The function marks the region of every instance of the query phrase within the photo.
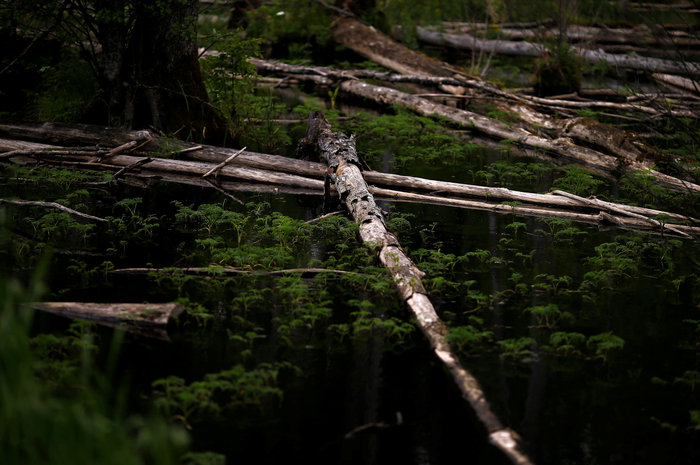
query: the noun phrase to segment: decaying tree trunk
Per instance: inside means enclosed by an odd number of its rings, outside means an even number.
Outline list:
[[[195,40],[199,0],[164,0],[157,2],[126,2],[122,0],[103,0],[96,5],[90,4],[79,8],[97,43],[84,44],[85,54],[91,61],[100,86],[100,91],[84,116],[85,120],[93,123],[132,128],[154,127],[166,133],[175,134],[182,138],[215,141],[222,140],[226,129],[222,118],[209,104],[206,90],[202,80]]]
[[[378,256],[383,265],[389,269],[402,298],[413,312],[421,329],[430,342],[436,354],[449,370],[465,398],[475,410],[476,414],[488,431],[491,442],[503,452],[513,463],[523,465],[533,463],[523,451],[518,434],[504,426],[492,411],[476,378],[463,367],[445,340],[446,328],[435,311],[421,283],[422,272],[416,267],[400,246],[396,237],[387,230],[381,210],[376,204],[362,175],[353,137],[340,133],[334,133],[322,113],[318,112],[311,116],[304,144],[312,148],[328,165],[331,179],[343,202],[359,226],[359,232],[363,242],[378,251]]]
[[[640,25],[633,28],[598,27],[574,25],[569,25],[566,29],[566,37],[568,41],[611,44],[645,44],[649,46],[657,45],[666,46],[672,45],[679,46],[700,46],[700,39],[686,31],[673,30],[662,26],[654,30],[645,25]],[[439,26],[424,27],[428,31],[442,31],[455,34],[484,34],[490,29],[496,31],[499,36],[513,41],[522,40],[539,40],[555,38],[561,33],[560,29],[543,25],[527,27],[513,27],[506,25],[501,28],[497,25],[481,23],[444,22]]]

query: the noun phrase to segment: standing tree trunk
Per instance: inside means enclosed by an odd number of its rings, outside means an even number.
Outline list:
[[[99,96],[93,102],[86,116],[92,122],[130,128],[153,127],[161,131],[186,139],[217,141],[225,131],[225,123],[209,103],[200,70],[196,45],[196,22],[199,2],[195,0],[166,0],[158,3],[118,0],[104,0],[97,3],[97,13],[92,20],[97,39],[101,46],[101,52],[94,55],[101,90]]]

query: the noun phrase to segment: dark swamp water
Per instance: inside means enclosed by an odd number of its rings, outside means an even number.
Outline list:
[[[56,196],[76,205],[85,204],[92,214],[117,217],[107,229],[83,231],[65,223],[40,239],[55,248],[48,271],[46,300],[168,302],[185,298],[189,314],[168,328],[168,341],[125,333],[118,352],[117,382],[128,386],[128,411],[157,410],[187,428],[193,451],[215,451],[217,463],[413,463],[417,464],[504,463],[444,369],[435,358],[370,251],[359,246],[354,227],[340,216],[309,225],[304,222],[320,215],[319,200],[241,193],[242,207],[216,193],[171,185],[157,185],[147,191],[123,186],[102,191],[86,188],[77,181],[53,186]],[[390,226],[427,276],[425,283],[438,312],[450,329],[450,342],[482,384],[492,406],[503,422],[520,433],[537,464],[692,464],[700,462],[698,382],[700,378],[698,242],[558,221],[421,205],[384,203]],[[500,185],[538,193],[565,182],[587,182],[578,172],[542,167],[538,161],[511,158],[506,151],[492,152],[470,149],[468,161],[395,168],[387,151],[374,164],[429,178]],[[11,235],[2,257],[14,274],[27,276],[41,247],[27,237],[48,224],[39,212],[8,209],[4,221]],[[206,266],[213,263],[264,271],[310,266],[349,271],[356,274],[289,274],[199,278],[162,273],[134,276],[111,275],[112,268]],[[46,192],[5,169],[2,195],[45,198]],[[70,321],[52,315],[36,314],[32,334],[66,334]],[[116,333],[111,328],[94,327],[97,367],[105,361]],[[596,193],[613,198],[626,188],[595,181]],[[70,248],[84,251],[82,256],[65,252]]]

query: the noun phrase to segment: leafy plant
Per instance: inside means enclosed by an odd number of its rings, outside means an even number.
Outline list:
[[[505,339],[497,342],[502,348],[501,359],[522,360],[532,355],[532,348],[537,342],[531,337],[521,337],[517,338]]]
[[[277,379],[281,370],[295,370],[295,366],[285,361],[272,364],[263,363],[250,370],[239,364],[222,371],[205,375],[203,380],[187,384],[182,378],[172,376],[154,381],[152,385],[156,397],[155,405],[169,416],[180,420],[184,425],[191,427],[191,421],[204,415],[218,415],[244,407],[263,407],[281,399],[283,394]]]
[[[616,350],[622,349],[625,343],[623,339],[615,335],[611,332],[607,332],[589,337],[586,343],[587,347],[594,350],[595,356],[604,360],[607,360],[610,352]]]

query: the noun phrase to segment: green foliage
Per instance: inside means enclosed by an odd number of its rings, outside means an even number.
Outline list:
[[[587,347],[594,350],[595,356],[604,360],[607,360],[610,352],[614,350],[618,350],[623,348],[625,343],[623,339],[615,335],[611,332],[607,332],[589,337],[586,343]]]
[[[152,385],[154,390],[156,406],[169,416],[176,419],[189,426],[193,419],[232,413],[241,408],[250,407],[262,408],[280,400],[284,393],[278,382],[278,376],[281,370],[295,370],[294,366],[287,362],[280,362],[275,364],[261,363],[256,368],[248,370],[242,365],[236,365],[229,369],[205,375],[203,380],[187,384],[182,378],[172,376],[154,381]]]
[[[16,280],[0,279],[0,367],[3,375],[0,381],[0,445],[4,464],[17,465],[29,463],[114,464],[126,465],[157,464],[174,464],[189,440],[183,431],[153,417],[127,416],[120,410],[110,406],[114,389],[106,382],[99,383],[100,389],[90,380],[98,376],[86,356],[80,365],[59,363],[73,351],[85,352],[93,350],[89,340],[85,339],[85,325],[73,324],[67,340],[43,335],[30,340],[29,335],[32,312],[22,304],[39,298],[41,286],[38,279],[33,280],[30,289],[26,289]],[[68,384],[77,388],[57,394],[51,390],[59,385]],[[92,378],[85,378],[82,373],[94,372]],[[35,369],[42,377],[42,381],[34,375]],[[35,356],[41,356],[39,364]]]
[[[288,52],[298,51],[300,44],[311,42],[321,46],[329,45],[332,39],[331,31],[328,26],[332,21],[328,10],[316,2],[309,2],[298,0],[273,0],[249,12],[249,24],[247,31],[250,35],[262,38],[267,44],[287,44],[291,48]]]
[[[465,144],[457,137],[446,132],[439,123],[429,118],[413,115],[402,109],[396,109],[397,114],[379,116],[362,113],[355,114],[343,123],[344,130],[361,135],[357,140],[357,149],[370,165],[381,165],[383,160],[389,159],[395,167],[401,168],[417,162],[439,166],[455,165],[468,159],[478,148],[472,144]]]
[[[224,235],[229,232],[235,232],[237,244],[239,247],[245,236],[246,227],[251,217],[250,214],[246,215],[241,213],[228,210],[218,205],[212,204],[200,204],[195,211],[192,207],[188,207],[177,201],[172,202],[178,209],[175,218],[176,223],[183,229],[189,229],[189,226],[193,224],[209,238]]]
[[[523,313],[529,313],[534,317],[537,323],[537,326],[552,329],[556,327],[560,322],[573,321],[573,315],[567,311],[562,312],[556,304],[549,304],[547,305],[534,306],[525,309]]]
[[[290,142],[286,133],[270,121],[285,109],[270,93],[266,95],[256,95],[254,81],[257,76],[254,65],[248,61],[248,57],[260,57],[260,39],[245,39],[241,33],[216,33],[213,44],[218,52],[204,58],[201,62],[202,73],[211,103],[218,108],[228,123],[230,135],[236,140],[242,140],[253,149],[269,152],[277,151]]]
[[[412,323],[406,322],[378,311],[373,303],[367,300],[351,299],[346,303],[351,307],[357,309],[349,314],[353,321],[349,324],[343,323],[330,325],[329,329],[335,332],[342,338],[350,334],[355,338],[363,338],[372,336],[376,334],[381,334],[386,338],[384,342],[390,346],[398,345],[404,343],[407,337],[414,333],[415,327]]]
[[[542,219],[542,222],[546,225],[546,229],[543,228],[537,229],[537,231],[551,237],[555,243],[572,243],[577,238],[586,235],[586,232],[582,230],[572,220],[561,218],[552,217]]]
[[[541,181],[544,175],[552,172],[552,166],[548,164],[537,161],[526,162],[507,159],[493,162],[479,170],[468,170],[472,177],[473,181],[489,185],[507,186],[514,187],[530,185],[535,182]]]
[[[554,186],[567,192],[582,196],[586,196],[595,195],[599,189],[603,185],[603,181],[595,178],[587,171],[575,165],[570,165],[562,168],[563,174],[554,181]]]
[[[97,82],[90,68],[87,63],[70,54],[66,53],[54,67],[45,67],[41,69],[43,81],[42,88],[37,94],[35,100],[35,118],[39,121],[74,122],[79,118],[97,89]]]
[[[490,341],[494,336],[493,331],[487,330],[482,330],[477,328],[472,325],[467,325],[465,326],[457,326],[449,329],[446,338],[447,342],[453,347],[462,352],[468,351],[472,349],[486,341]]]
[[[532,354],[532,348],[537,342],[531,337],[521,337],[517,338],[505,339],[497,342],[502,348],[501,359],[520,360],[530,357]]]
[[[549,338],[549,342],[550,348],[558,354],[565,355],[580,353],[581,349],[583,348],[586,341],[586,336],[577,332],[570,332],[558,331],[551,334]]]

